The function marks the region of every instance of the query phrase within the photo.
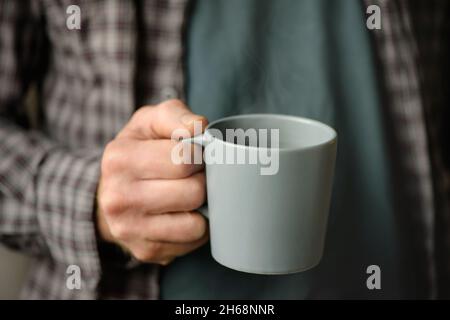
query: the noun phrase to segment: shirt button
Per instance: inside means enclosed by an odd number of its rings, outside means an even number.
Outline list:
[[[178,98],[178,93],[176,89],[172,87],[164,87],[161,91],[161,98],[164,102],[166,100]]]

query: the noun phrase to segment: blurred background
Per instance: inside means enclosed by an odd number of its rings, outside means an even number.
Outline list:
[[[29,267],[29,259],[25,256],[16,252],[7,249],[0,245],[0,299],[18,299],[20,291],[22,285]]]
[[[9,299],[19,299],[21,287],[24,283],[30,264],[30,259],[26,256],[18,251],[13,251],[0,244],[0,300]],[[37,89],[33,84],[27,93],[25,100],[25,104],[26,112],[29,117],[32,126],[36,126],[38,105],[37,100]]]

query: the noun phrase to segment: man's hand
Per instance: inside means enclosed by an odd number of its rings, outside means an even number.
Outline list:
[[[105,241],[116,243],[127,250],[140,261],[165,265],[176,257],[181,256],[201,246],[208,240],[206,220],[195,210],[204,203],[206,194],[205,187],[205,178],[202,165],[190,164],[174,164],[171,160],[171,151],[177,142],[170,139],[173,131],[177,129],[186,129],[193,135],[194,121],[202,121],[203,129],[208,121],[203,117],[193,114],[180,100],[170,100],[158,105],[139,109],[115,139],[108,144],[103,155],[98,193],[97,225],[101,236]]]

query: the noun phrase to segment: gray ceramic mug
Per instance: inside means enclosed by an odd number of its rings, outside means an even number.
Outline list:
[[[331,127],[316,121],[292,116],[265,114],[251,114],[224,118],[209,124],[203,135],[185,140],[204,146],[204,158],[206,165],[207,197],[207,205],[199,210],[209,219],[212,257],[226,267],[240,271],[258,274],[284,274],[304,271],[315,266],[320,262],[323,252],[331,194],[337,143],[337,133]],[[261,146],[259,138],[255,141],[248,136],[240,141],[234,137],[231,141],[226,133],[237,129],[246,132],[250,129],[268,133],[278,130],[279,142],[277,148],[270,144],[274,135],[267,137],[267,143]],[[274,162],[278,153],[278,169],[275,165],[269,170],[268,161],[260,161],[259,155],[263,153],[272,156]],[[219,152],[223,152],[224,163],[217,161]],[[245,163],[237,161],[238,154],[247,158]],[[234,154],[234,164],[231,160],[225,157]]]

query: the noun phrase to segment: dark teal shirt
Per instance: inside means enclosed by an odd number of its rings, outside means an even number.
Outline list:
[[[396,225],[390,180],[390,167],[376,72],[369,33],[366,27],[366,18],[360,0],[213,0],[200,0],[195,4],[187,38],[187,88],[188,102],[194,111],[205,115],[211,120],[229,115],[259,112],[291,114],[320,120],[336,128],[339,138],[337,166],[324,256],[319,266],[307,272],[282,276],[265,276],[242,273],[221,266],[212,259],[208,245],[193,253],[178,259],[163,271],[161,281],[162,298],[170,299],[223,298],[281,298],[292,299],[315,298],[378,298],[415,297],[417,289],[412,275],[414,267],[403,264],[405,254],[399,239],[401,226]],[[368,265],[378,265],[381,269],[381,290],[369,290],[366,285]]]

